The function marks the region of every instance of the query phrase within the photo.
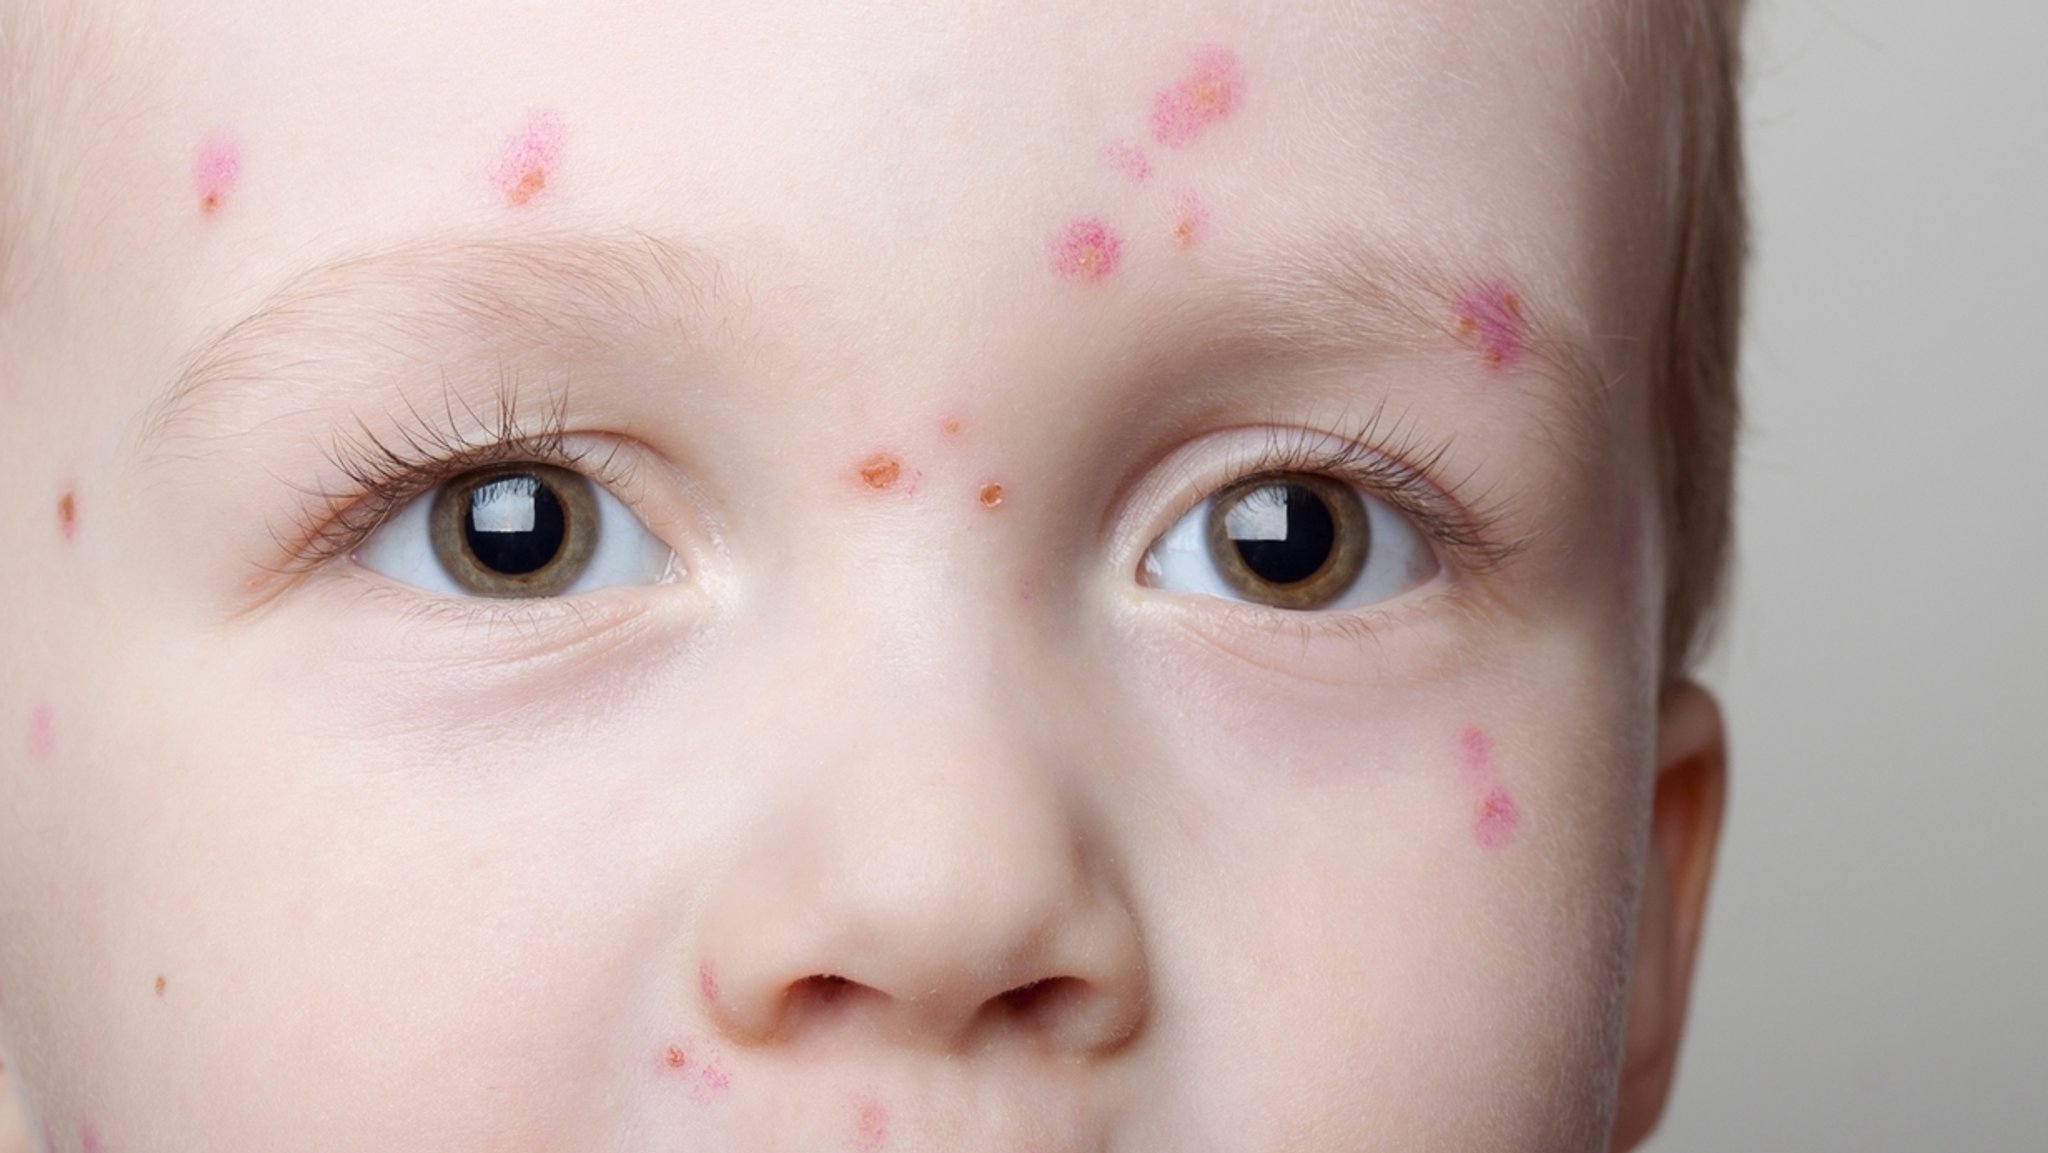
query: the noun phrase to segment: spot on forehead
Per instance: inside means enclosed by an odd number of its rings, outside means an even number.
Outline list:
[[[559,165],[567,131],[559,114],[549,108],[529,111],[525,125],[518,133],[506,140],[490,170],[490,180],[504,193],[508,206],[523,206],[535,199],[547,187],[551,171]]]
[[[1199,141],[1211,126],[1229,117],[1243,102],[1245,87],[1242,66],[1236,54],[1227,47],[1211,44],[1198,47],[1180,79],[1154,94],[1149,121],[1154,140],[1168,148],[1185,148]]]
[[[1479,285],[1463,294],[1456,300],[1457,330],[1460,338],[1477,346],[1484,355],[1489,366],[1496,369],[1513,368],[1528,350],[1530,329],[1520,294],[1505,282],[1496,280]]]
[[[1053,270],[1063,279],[1077,283],[1098,282],[1112,275],[1118,268],[1122,251],[1122,237],[1098,218],[1084,217],[1070,222],[1051,239],[1050,247]]]
[[[26,745],[31,761],[40,762],[49,760],[55,753],[57,742],[56,724],[52,707],[46,701],[38,701],[32,707],[29,714]]]
[[[243,167],[243,148],[237,136],[228,130],[217,130],[200,141],[192,166],[192,183],[202,213],[212,215],[218,212],[237,188]]]

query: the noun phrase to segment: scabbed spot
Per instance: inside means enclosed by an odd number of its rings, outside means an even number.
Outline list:
[[[61,537],[68,541],[76,538],[78,519],[78,503],[75,491],[67,489],[60,497],[57,507],[58,523]]]
[[[1001,506],[1004,500],[1004,493],[1003,486],[998,483],[989,483],[982,487],[979,494],[979,502],[982,507],[993,510]]]
[[[1245,86],[1241,64],[1236,54],[1224,46],[1211,44],[1197,48],[1187,71],[1172,85],[1154,94],[1149,122],[1154,139],[1168,148],[1185,148],[1197,142],[1212,125],[1229,117],[1243,101]]]
[[[490,171],[490,180],[504,193],[508,205],[518,207],[530,203],[548,187],[550,172],[558,166],[563,148],[566,132],[560,113],[547,109],[538,109],[530,112],[524,129],[506,141]]]
[[[875,492],[901,491],[907,494],[915,493],[922,475],[919,471],[906,465],[895,455],[882,451],[863,459],[855,468],[860,484],[868,490]]]
[[[1058,275],[1071,282],[1087,283],[1100,281],[1112,275],[1119,266],[1123,243],[1121,236],[1097,218],[1085,217],[1073,221],[1053,237],[1050,245],[1053,268]]]
[[[1210,212],[1205,202],[1193,188],[1183,187],[1174,192],[1174,216],[1173,237],[1176,245],[1184,249],[1191,248],[1205,238],[1209,232]]]
[[[1529,328],[1521,297],[1505,282],[1493,281],[1482,285],[1463,295],[1457,300],[1457,331],[1460,338],[1476,345],[1483,353],[1489,366],[1498,369],[1512,368],[1523,357],[1529,346]]]

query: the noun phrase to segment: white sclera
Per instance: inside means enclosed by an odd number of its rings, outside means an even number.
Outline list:
[[[659,583],[673,574],[677,564],[672,550],[644,526],[611,492],[591,481],[593,499],[598,515],[597,543],[589,561],[576,581],[555,596],[570,596],[615,586]],[[439,486],[415,498],[373,531],[354,553],[354,559],[365,568],[433,594],[459,598],[475,597],[450,575],[433,549],[429,517]],[[530,531],[535,513],[529,489],[516,477],[486,485],[475,511],[480,531]]]
[[[1439,570],[1437,555],[1411,519],[1384,501],[1359,491],[1371,536],[1366,562],[1353,584],[1315,612],[1362,607],[1394,598],[1429,581]],[[1208,521],[1215,497],[1210,497],[1181,518],[1149,548],[1142,564],[1147,583],[1164,590],[1214,597],[1239,603],[1254,603],[1236,592],[1224,577],[1209,549]],[[1285,540],[1287,504],[1277,479],[1270,491],[1253,491],[1226,513],[1226,532],[1240,540]]]

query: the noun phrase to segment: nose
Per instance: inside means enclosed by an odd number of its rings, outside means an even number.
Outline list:
[[[976,706],[973,692],[936,684],[893,702],[867,701],[857,716],[788,733],[778,747],[809,763],[769,767],[783,786],[745,829],[727,872],[709,880],[699,938],[703,1011],[728,1039],[740,1045],[799,1044],[833,1034],[950,1054],[1004,1044],[1071,1057],[1110,1052],[1138,1031],[1148,999],[1140,932],[1101,836],[1091,834],[1089,808],[1058,737],[1016,719],[1024,711],[991,698]]]

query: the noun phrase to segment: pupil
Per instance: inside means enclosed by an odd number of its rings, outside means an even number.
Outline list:
[[[1261,579],[1276,585],[1295,585],[1318,574],[1329,563],[1336,543],[1336,525],[1328,504],[1314,490],[1295,484],[1272,484],[1256,490],[1246,496],[1232,514],[1243,513],[1244,526],[1230,525],[1230,535],[1246,568]]]
[[[562,504],[553,492],[534,475],[514,475],[478,487],[470,497],[463,525],[466,545],[479,564],[498,573],[517,576],[536,572],[561,554],[567,535],[567,517]]]

